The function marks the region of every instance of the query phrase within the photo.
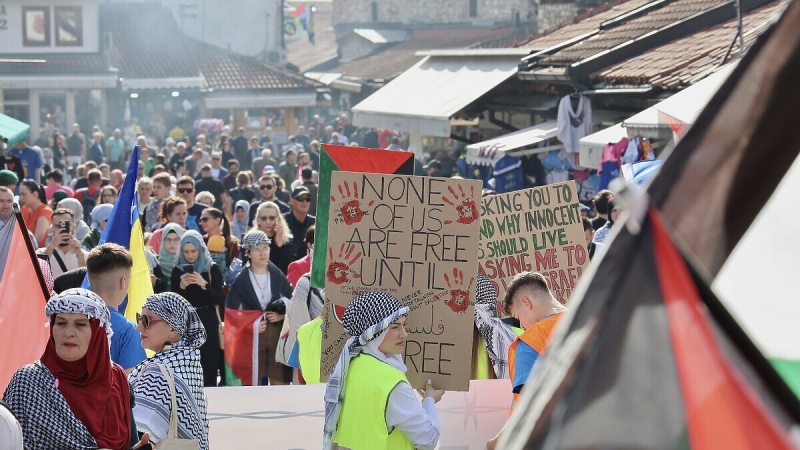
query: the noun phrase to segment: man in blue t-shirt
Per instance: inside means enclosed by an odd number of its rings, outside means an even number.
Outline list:
[[[39,172],[43,165],[42,158],[38,151],[29,148],[24,141],[20,141],[15,148],[9,151],[9,155],[18,157],[20,160],[24,169],[26,179],[36,180],[37,184],[40,180]]]
[[[91,251],[86,259],[88,277],[93,291],[101,297],[109,308],[113,335],[110,348],[112,361],[118,364],[129,374],[137,364],[143,361],[146,357],[139,332],[134,324],[119,313],[117,309],[124,299],[127,293],[133,265],[132,255],[123,247],[117,244],[107,243],[96,247]]]

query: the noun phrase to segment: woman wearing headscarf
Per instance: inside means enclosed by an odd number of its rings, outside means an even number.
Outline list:
[[[74,213],[75,221],[76,222],[74,236],[81,242],[86,236],[90,234],[91,230],[90,226],[84,221],[83,205],[77,199],[71,198],[66,198],[59,201],[56,208],[66,208],[70,210]]]
[[[223,286],[223,278],[219,267],[212,261],[211,256],[200,234],[193,230],[184,232],[180,242],[179,254],[176,266],[172,269],[171,282],[172,290],[186,299],[195,309],[202,323],[207,331],[207,339],[200,349],[205,386],[217,386],[217,381],[220,343],[218,330],[221,322],[220,309],[224,303],[225,297],[222,292]]]
[[[292,288],[285,276],[270,260],[270,239],[262,231],[252,230],[243,237],[241,245],[245,252],[243,261],[246,265],[232,284],[225,303],[226,309],[260,311],[264,313],[260,325],[258,339],[258,380],[261,385],[269,384],[273,385],[288,384],[291,380],[291,368],[276,361],[275,356],[286,311],[286,300],[292,296]]]
[[[609,200],[608,205],[608,221],[599,229],[595,232],[595,236],[592,242],[599,243],[604,243],[607,239],[611,232],[614,224],[619,218],[622,211],[622,207],[617,200]]]
[[[500,379],[509,378],[508,351],[511,344],[516,338],[517,332],[497,317],[497,291],[491,280],[483,274],[477,274],[476,297],[474,316],[475,324],[473,339],[473,363],[471,379]]]
[[[171,278],[173,269],[177,261],[180,248],[180,242],[185,230],[179,224],[173,223],[169,223],[162,228],[162,243],[159,249],[158,258],[158,262],[154,269],[154,273],[157,279],[155,288],[156,292],[163,292],[172,291]]]
[[[182,228],[186,228],[186,222],[188,215],[186,202],[182,198],[174,197],[168,197],[162,201],[159,212],[159,219],[163,225],[159,229],[154,231],[147,244],[152,248],[155,253],[159,253],[163,235],[163,227],[170,223],[179,224]]]
[[[136,405],[133,410],[138,431],[149,433],[151,441],[157,442],[167,437],[171,412],[171,397],[167,381],[161,370],[162,366],[174,377],[177,411],[177,437],[181,439],[191,439],[199,441],[199,449],[209,449],[208,434],[207,403],[203,389],[204,379],[200,350],[207,337],[206,331],[197,313],[189,302],[178,294],[169,292],[150,295],[143,306],[141,314],[137,315],[137,329],[140,333],[143,347],[156,353],[135,367],[129,377],[129,381],[135,395]]]
[[[441,430],[435,406],[445,391],[433,389],[429,380],[425,392],[419,391],[423,398],[421,406],[405,375],[407,369],[402,360],[407,335],[406,322],[409,308],[401,305],[398,300],[386,293],[370,292],[358,296],[345,308],[342,325],[350,336],[329,379],[325,394],[325,415],[323,448],[327,450],[340,447],[356,450],[379,448],[410,448],[433,450],[437,444]]]
[[[267,201],[260,204],[257,210],[255,220],[256,225],[259,230],[265,233],[270,240],[270,261],[278,267],[284,275],[288,272],[288,265],[297,259],[292,242],[293,237],[289,228],[277,204],[271,201]]]
[[[100,297],[88,290],[79,288],[67,290],[50,298],[44,310],[50,321],[50,336],[41,359],[22,368],[15,373],[4,392],[4,399],[21,423],[26,449],[87,449],[106,448],[116,450],[128,449],[139,440],[132,422],[130,389],[124,370],[110,360],[110,341],[112,333],[108,308]]]
[[[240,200],[236,202],[234,210],[233,219],[230,223],[232,235],[238,239],[241,239],[247,231],[248,225],[250,203],[245,200]]]

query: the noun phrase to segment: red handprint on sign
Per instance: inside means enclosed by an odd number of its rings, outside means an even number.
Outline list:
[[[338,260],[333,260],[333,249],[329,247],[329,262],[326,274],[328,281],[338,285],[346,283],[350,281],[349,276],[353,278],[359,278],[362,276],[350,267],[362,257],[361,251],[352,256],[356,246],[350,246],[346,254],[344,252],[346,243],[342,243],[338,256]]]
[[[456,193],[452,186],[448,186],[449,191],[453,197],[452,201],[445,196],[442,196],[442,200],[448,204],[456,208],[458,218],[456,221],[463,224],[469,224],[477,220],[479,215],[477,206],[474,200],[474,186],[470,186],[470,194],[468,197],[460,184],[458,187],[460,194]],[[447,225],[454,222],[451,220],[445,220],[444,224]]]
[[[337,214],[336,223],[344,221],[346,225],[351,225],[360,222],[368,213],[361,208],[361,199],[359,198],[357,182],[353,180],[352,193],[349,185],[345,181],[337,187],[341,197],[341,204]],[[367,205],[367,209],[375,203],[373,199]],[[337,199],[331,194],[331,202],[337,202]]]
[[[450,290],[442,294],[446,297],[448,293],[450,297],[445,300],[445,304],[453,311],[458,313],[466,311],[469,305],[469,291],[474,281],[474,277],[470,278],[468,284],[464,287],[464,276],[462,271],[454,267],[452,275],[452,282],[447,273],[444,274],[444,278],[447,286]]]

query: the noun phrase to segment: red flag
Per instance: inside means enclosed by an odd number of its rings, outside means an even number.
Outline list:
[[[49,322],[45,314],[45,306],[47,299],[42,291],[39,276],[37,272],[38,262],[34,262],[26,244],[26,237],[21,230],[22,226],[12,218],[7,224],[14,227],[5,272],[0,283],[0,340],[3,344],[3,355],[0,359],[0,392],[3,392],[14,373],[23,366],[36,360],[42,355],[49,336]]]
[[[254,386],[259,384],[258,375],[258,328],[263,312],[256,310],[237,310],[226,308],[225,315],[224,337],[225,343],[225,368],[227,376],[227,385],[232,386]]]

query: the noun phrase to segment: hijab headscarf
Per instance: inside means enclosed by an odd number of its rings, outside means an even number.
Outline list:
[[[198,259],[192,264],[196,272],[200,273],[204,273],[209,271],[212,261],[211,255],[200,233],[194,230],[186,230],[181,238],[180,247],[177,264],[182,268],[185,264],[190,264],[185,258],[183,253],[186,244],[192,244],[198,250],[199,254]]]
[[[370,342],[378,338],[382,339],[385,332],[391,324],[409,313],[409,308],[401,305],[399,301],[389,294],[381,292],[370,292],[359,295],[351,301],[344,311],[343,325],[350,337],[346,342],[335,367],[329,378],[324,397],[325,403],[325,421],[324,426],[323,449],[327,450],[332,449],[339,417],[345,394],[345,383],[350,361],[364,351]]]
[[[166,432],[166,428],[160,429],[157,424],[169,424],[171,409],[170,397],[166,381],[158,365],[165,366],[174,375],[176,392],[182,393],[178,397],[178,437],[184,439],[195,439],[199,441],[201,450],[209,449],[208,432],[207,403],[203,386],[203,371],[200,359],[200,348],[207,338],[206,331],[196,311],[184,297],[172,292],[165,292],[149,296],[143,306],[156,314],[181,336],[177,341],[136,366],[129,377],[130,382],[137,400],[135,410],[138,430],[156,434],[159,439],[165,438],[157,432]]]
[[[475,316],[475,325],[485,342],[487,351],[497,379],[509,378],[508,350],[512,342],[516,339],[516,335],[510,327],[497,317],[497,291],[491,280],[483,274],[477,274]]]
[[[178,237],[182,239],[185,230],[179,225],[174,223],[169,223],[164,226],[162,234],[162,242],[160,247],[158,257],[159,255],[158,263],[165,277],[169,278],[175,265],[176,259],[181,252],[179,248],[178,254],[172,254],[168,252],[164,243],[170,233],[175,233]]]
[[[234,209],[233,220],[230,222],[232,234],[237,238],[241,239],[245,233],[247,229],[249,217],[249,212],[250,204],[245,200],[240,200],[236,202]],[[244,208],[246,213],[244,220],[239,220],[236,213],[239,207]]]
[[[56,379],[56,387],[63,396],[76,418],[80,420],[95,439],[100,448],[122,449],[128,448],[131,438],[131,411],[129,387],[123,369],[113,366],[110,357],[110,341],[112,334],[109,310],[101,298],[93,292],[80,288],[74,288],[65,291],[51,298],[46,305],[46,315],[51,319],[51,335],[41,360]],[[57,353],[52,332],[52,327],[57,314],[74,313],[86,315],[90,320],[92,334],[86,355],[77,361],[65,361]]]

